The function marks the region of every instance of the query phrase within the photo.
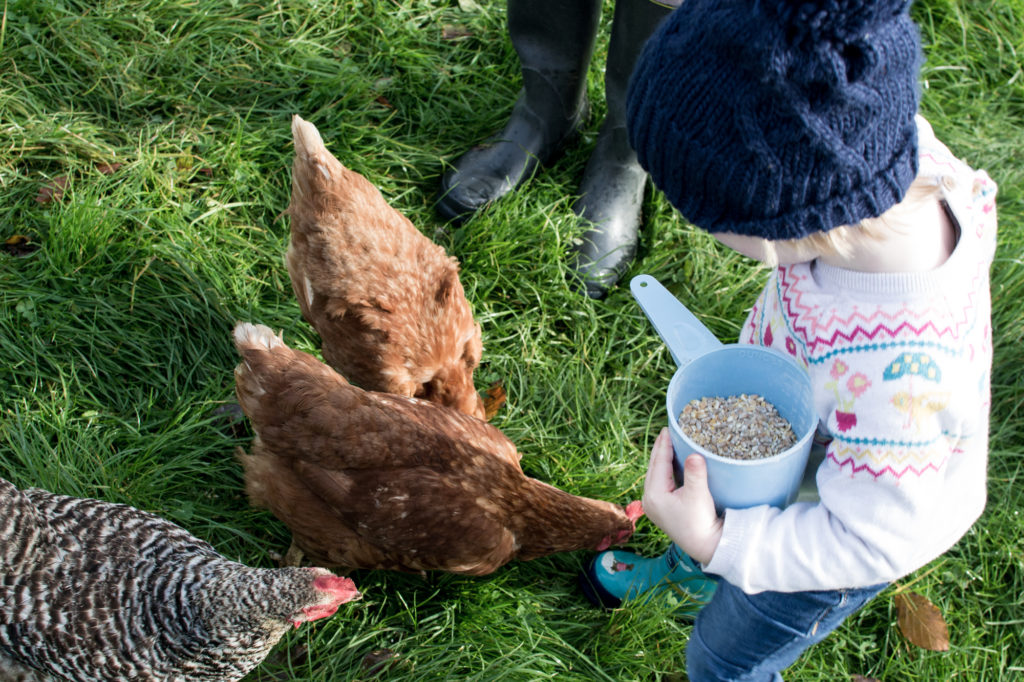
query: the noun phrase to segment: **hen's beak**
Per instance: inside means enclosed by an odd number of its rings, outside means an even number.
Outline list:
[[[327,594],[331,598],[328,602],[302,608],[303,618],[297,618],[291,622],[296,628],[304,622],[309,622],[334,615],[341,604],[360,599],[362,595],[356,588],[354,583],[350,578],[335,576],[331,574],[318,575],[313,582],[313,587],[319,591]]]

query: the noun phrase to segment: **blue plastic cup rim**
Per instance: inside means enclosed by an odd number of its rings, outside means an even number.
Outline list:
[[[666,394],[666,408],[668,413],[670,428],[698,453],[711,460],[738,467],[758,467],[771,466],[801,450],[809,450],[809,443],[817,429],[818,419],[814,408],[810,382],[805,369],[794,359],[773,348],[743,344],[728,344],[699,356],[675,371]],[[720,355],[727,357],[741,350],[749,354],[761,354],[764,361],[768,363],[775,362],[777,367],[788,367],[793,380],[801,385],[790,388],[801,392],[796,399],[800,406],[798,410],[799,417],[795,418],[792,410],[788,414],[783,414],[792,427],[797,440],[790,448],[770,456],[754,459],[739,459],[718,455],[700,446],[687,436],[678,423],[678,417],[685,405],[672,404],[679,383],[700,372],[711,356]],[[757,390],[729,391],[729,395],[757,393],[778,409],[778,400]],[[729,397],[723,393],[718,393],[711,391],[696,398],[713,396]],[[676,453],[680,463],[689,453]]]

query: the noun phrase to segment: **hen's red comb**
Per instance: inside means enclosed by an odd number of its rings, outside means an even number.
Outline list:
[[[355,585],[354,581],[349,578],[330,575],[322,575],[315,578],[312,585],[317,589],[331,594],[346,601],[358,598],[360,595]]]

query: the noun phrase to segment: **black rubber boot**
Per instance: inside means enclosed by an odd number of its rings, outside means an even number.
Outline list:
[[[572,249],[572,265],[586,294],[592,298],[603,298],[626,270],[636,253],[642,206],[647,177],[628,141],[626,129],[626,88],[636,60],[646,40],[671,10],[650,0],[616,0],[605,78],[607,114],[584,172],[574,209],[588,229]]]
[[[442,178],[436,210],[445,219],[460,222],[487,204],[501,197],[530,177],[538,165],[551,161],[575,135],[586,113],[586,73],[592,54],[601,11],[601,0],[507,0],[509,36],[521,62],[523,86],[506,127],[459,158]]]

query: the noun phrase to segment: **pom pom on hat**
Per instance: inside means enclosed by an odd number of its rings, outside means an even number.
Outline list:
[[[820,42],[826,40],[849,41],[877,26],[890,21],[907,11],[911,4],[910,0],[813,0],[787,2],[783,0],[765,3],[765,13],[774,17],[776,22],[787,30],[794,43],[803,41]]]
[[[877,216],[901,200],[917,171],[916,124],[920,40],[905,0],[788,2],[784,0],[684,0],[648,41],[634,70],[627,97],[628,132],[641,164],[670,201],[689,220],[703,229],[789,240]]]

